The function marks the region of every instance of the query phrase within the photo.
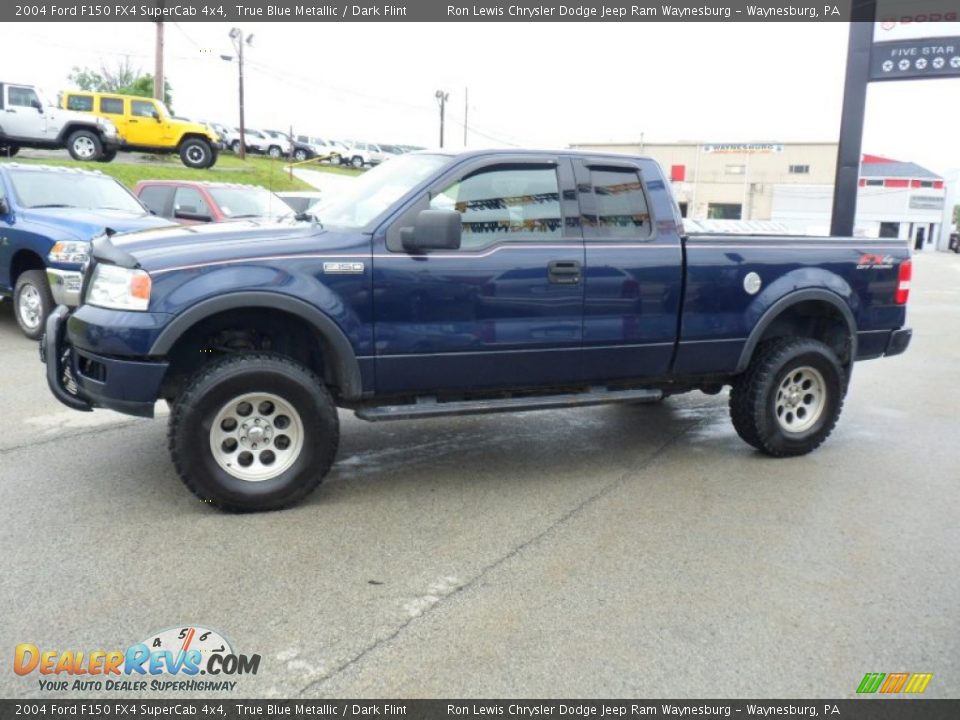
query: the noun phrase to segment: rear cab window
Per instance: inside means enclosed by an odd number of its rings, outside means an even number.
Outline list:
[[[175,188],[174,186],[160,185],[151,185],[142,188],[139,197],[140,201],[151,211],[160,216],[168,218],[172,216],[171,206],[171,202]]]

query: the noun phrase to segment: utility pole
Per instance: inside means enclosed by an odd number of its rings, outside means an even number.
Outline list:
[[[464,139],[463,143],[465,149],[468,144],[468,112],[469,108],[468,99],[468,88],[465,88],[465,97],[464,120]]]
[[[154,80],[153,94],[155,99],[163,102],[165,97],[164,66],[164,23],[161,21],[156,21],[155,57]]]
[[[437,90],[435,96],[438,102],[440,110],[440,148],[444,148],[444,132],[445,110],[445,104],[449,98],[449,94],[441,90]]]

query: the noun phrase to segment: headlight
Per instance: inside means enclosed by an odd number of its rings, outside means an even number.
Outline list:
[[[82,264],[88,261],[89,257],[89,243],[85,242],[62,241],[56,243],[48,254],[48,260],[55,263]]]
[[[96,265],[85,300],[89,304],[112,309],[142,311],[148,309],[152,282],[148,273],[143,270],[125,268],[108,264]]]

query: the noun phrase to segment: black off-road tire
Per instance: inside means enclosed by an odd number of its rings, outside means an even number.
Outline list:
[[[0,145],[0,156],[7,157],[11,157],[16,156],[20,149],[18,145],[8,145]]]
[[[109,150],[105,150],[97,161],[99,162],[108,163],[113,161],[116,157],[118,153],[118,149],[111,149]]]
[[[313,491],[330,470],[336,455],[339,439],[339,422],[336,406],[321,379],[309,369],[285,357],[266,353],[255,353],[228,357],[199,370],[173,405],[168,431],[168,446],[176,469],[183,482],[198,497],[226,511],[241,512],[278,510],[297,503]],[[216,417],[244,396],[254,393],[273,395],[289,405],[302,425],[302,445],[289,466],[276,476],[254,481],[242,479],[224,469],[215,457],[211,442]],[[276,429],[282,426],[276,422],[274,433],[291,432]],[[275,447],[279,448],[278,434],[273,437]],[[271,447],[268,443],[260,448],[261,453]]]
[[[179,150],[179,155],[182,162],[186,167],[197,169],[205,169],[210,167],[216,162],[216,154],[210,143],[200,138],[192,137],[184,140],[180,143]]]
[[[45,328],[46,320],[54,308],[54,302],[45,271],[41,270],[26,270],[19,275],[14,288],[13,299],[14,312],[18,325],[25,336],[36,341],[42,336]],[[36,325],[32,325],[27,316],[34,314],[35,308],[38,319]],[[21,304],[26,300],[31,307],[29,311],[25,310]],[[29,299],[22,297],[29,292]]]
[[[790,457],[809,453],[823,443],[833,430],[841,412],[847,385],[846,373],[834,352],[824,343],[809,338],[785,338],[771,341],[758,347],[747,369],[734,383],[730,393],[729,404],[731,419],[738,434],[744,441],[766,454],[775,457]],[[803,368],[812,368],[822,379],[822,407],[819,416],[813,424],[799,432],[788,432],[777,417],[778,395],[782,390],[782,385]],[[799,385],[801,396],[805,389]]]
[[[72,159],[79,161],[85,161],[90,162],[99,160],[103,153],[103,146],[100,137],[93,131],[84,129],[80,129],[71,133],[67,141],[67,149]]]

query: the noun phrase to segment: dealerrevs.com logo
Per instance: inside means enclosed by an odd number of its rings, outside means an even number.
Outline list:
[[[32,643],[22,643],[15,646],[13,670],[17,676],[36,677],[41,691],[55,692],[88,691],[234,691],[238,681],[229,678],[242,675],[254,675],[258,672],[261,658],[259,654],[246,655],[235,653],[228,641],[218,632],[198,626],[168,628],[122,650],[65,650],[42,648]]]

